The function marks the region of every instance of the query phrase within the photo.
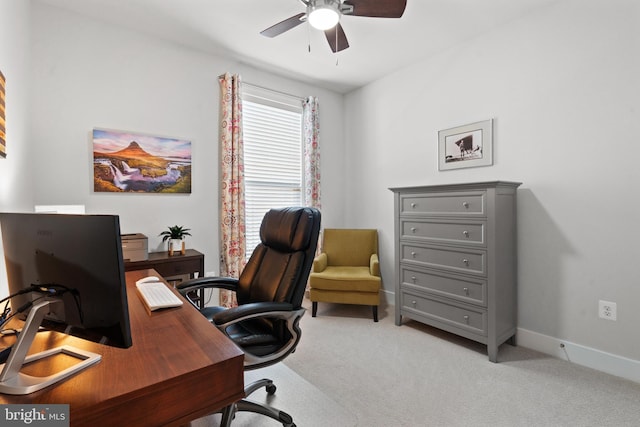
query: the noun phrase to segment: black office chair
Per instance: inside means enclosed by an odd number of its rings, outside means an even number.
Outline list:
[[[261,223],[260,236],[261,242],[256,248],[239,278],[204,277],[184,282],[176,287],[185,298],[194,291],[205,288],[221,288],[236,291],[238,307],[229,308],[219,307],[205,307],[200,310],[212,323],[236,343],[245,353],[244,370],[256,369],[277,363],[294,351],[300,339],[301,331],[298,324],[305,311],[301,305],[316,249],[320,227],[321,212],[313,208],[286,208],[269,210]],[[295,427],[291,415],[271,407],[244,399],[223,410],[221,426],[229,426],[236,411],[249,411],[268,416],[280,422],[286,427]],[[269,394],[275,393],[276,387],[270,379],[262,379],[245,387],[246,397],[263,386]],[[190,300],[194,306],[199,307],[195,302]]]

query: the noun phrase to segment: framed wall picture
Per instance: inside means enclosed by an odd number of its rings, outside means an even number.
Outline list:
[[[489,166],[493,164],[493,134],[492,130],[493,124],[493,119],[483,121],[439,131],[439,147],[438,152],[439,170],[445,170],[483,166]]]
[[[93,154],[94,192],[164,193],[191,193],[191,142],[180,138],[161,137],[117,130],[93,129]]]
[[[0,158],[6,158],[6,123],[5,119],[6,115],[5,108],[6,108],[5,97],[5,83],[6,85],[5,77],[0,69]]]

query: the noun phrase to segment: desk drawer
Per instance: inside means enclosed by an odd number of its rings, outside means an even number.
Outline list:
[[[478,278],[459,276],[451,276],[444,273],[440,273],[433,271],[424,271],[406,266],[401,265],[401,273],[402,287],[411,288],[441,296],[455,299],[463,302],[482,305],[486,308],[487,302],[487,284],[485,280]]]
[[[473,333],[485,336],[487,335],[487,311],[480,308],[475,309],[470,306],[457,305],[443,300],[437,300],[428,298],[404,291],[402,292],[402,308],[407,311],[412,312],[441,323],[463,329]]]
[[[447,247],[438,247],[413,245],[401,242],[401,246],[402,262],[419,263],[427,267],[439,268],[461,273],[468,273],[485,276],[486,274],[486,251],[463,248]]]
[[[470,191],[468,192],[433,193],[416,195],[410,194],[401,196],[401,210],[400,215],[411,214],[474,216],[486,216],[486,191]]]
[[[200,270],[200,261],[197,259],[186,259],[176,262],[168,262],[155,264],[152,268],[155,268],[158,273],[164,277],[169,277],[183,275],[191,275],[192,273]]]
[[[440,243],[455,244],[470,244],[480,246],[486,246],[486,223],[483,221],[470,222],[472,221],[462,221],[458,222],[454,221],[437,220],[414,220],[402,219],[401,226],[402,238],[412,238]]]

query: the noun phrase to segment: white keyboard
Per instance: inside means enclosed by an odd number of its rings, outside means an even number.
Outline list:
[[[151,312],[163,308],[178,307],[183,305],[183,301],[172,292],[163,282],[155,281],[139,282],[136,285],[139,294],[143,302]]]

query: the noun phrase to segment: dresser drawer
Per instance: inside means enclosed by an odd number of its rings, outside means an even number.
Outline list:
[[[409,292],[402,292],[402,309],[432,320],[469,331],[483,336],[487,336],[487,311],[480,308],[476,309],[469,307],[447,302],[444,300],[436,300],[413,294]]]
[[[421,194],[407,194],[401,196],[400,215],[422,214],[433,215],[450,215],[473,216],[486,216],[486,191],[470,191],[468,192],[460,192]]]
[[[401,279],[403,287],[428,292],[440,296],[452,298],[464,302],[481,305],[486,307],[487,303],[487,284],[485,280],[471,277],[457,276],[452,276],[432,271],[428,272],[402,265],[401,266]]]
[[[401,261],[406,262],[423,264],[424,266],[449,270],[450,271],[474,274],[486,276],[486,251],[469,249],[465,248],[421,246],[409,244],[401,242]]]
[[[434,220],[426,219],[417,220],[411,219],[401,219],[401,238],[413,238],[421,240],[443,243],[460,244],[468,244],[480,246],[486,246],[486,223],[483,221],[477,221],[473,222],[469,221],[451,221],[435,219]]]

